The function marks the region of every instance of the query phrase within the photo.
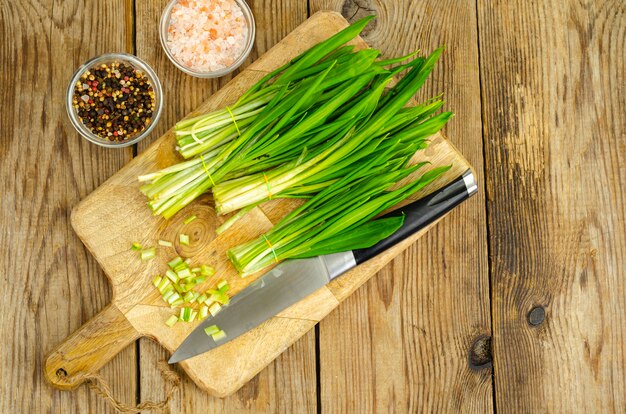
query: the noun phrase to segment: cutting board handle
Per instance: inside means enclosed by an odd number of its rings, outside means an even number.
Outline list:
[[[115,305],[111,304],[77,330],[48,355],[45,360],[44,373],[47,380],[56,387],[62,389],[72,389],[84,382],[89,375],[95,373],[123,349],[140,337],[136,329],[130,324],[125,316]]]

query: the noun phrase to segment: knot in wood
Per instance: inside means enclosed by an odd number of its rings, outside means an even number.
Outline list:
[[[481,369],[490,367],[492,361],[491,340],[491,336],[482,335],[475,339],[470,348],[468,358],[470,367],[474,369]]]
[[[541,306],[537,306],[533,308],[532,308],[528,314],[528,323],[532,326],[537,326],[541,324],[545,319],[545,309]]]

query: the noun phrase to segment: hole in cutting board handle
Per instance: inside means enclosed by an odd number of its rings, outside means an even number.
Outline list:
[[[87,377],[98,372],[101,368],[124,348],[134,342],[140,335],[116,305],[109,305],[62,342],[45,357],[44,370],[45,378],[54,386],[61,389],[73,389],[83,383]]]

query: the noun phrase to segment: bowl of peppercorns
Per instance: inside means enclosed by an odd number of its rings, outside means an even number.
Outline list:
[[[122,53],[104,54],[91,59],[77,69],[68,87],[67,94],[67,111],[72,124],[83,137],[96,144],[107,147],[124,147],[136,143],[148,135],[154,128],[161,114],[162,108],[162,88],[156,73],[143,61],[132,55]]]

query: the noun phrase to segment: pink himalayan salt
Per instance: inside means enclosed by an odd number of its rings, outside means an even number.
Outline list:
[[[212,72],[229,67],[243,53],[248,35],[247,23],[240,6],[233,0],[180,0],[173,6],[170,16],[167,43],[171,53],[178,62],[189,69],[200,72]]]

